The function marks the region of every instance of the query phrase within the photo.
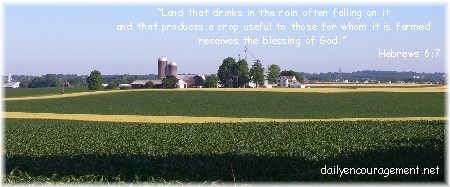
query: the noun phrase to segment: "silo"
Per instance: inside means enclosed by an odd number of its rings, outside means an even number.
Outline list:
[[[167,61],[168,61],[166,57],[163,56],[158,59],[158,79],[164,79],[162,78],[166,77],[166,71]]]
[[[177,74],[177,64],[174,62],[170,62],[167,67],[167,75],[171,75],[176,76]]]

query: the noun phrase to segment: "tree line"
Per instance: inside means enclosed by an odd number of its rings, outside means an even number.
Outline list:
[[[223,87],[232,88],[245,87],[251,80],[258,88],[267,79],[269,83],[274,84],[280,75],[289,76],[295,76],[300,82],[304,82],[302,76],[298,73],[291,70],[287,71],[280,71],[280,67],[275,64],[271,64],[268,68],[267,75],[262,64],[259,60],[255,60],[254,64],[250,68],[246,60],[244,59],[237,61],[232,57],[226,57],[219,67],[217,75],[213,74],[205,76],[204,79],[197,75],[187,80],[185,80],[189,87],[194,87],[217,88],[219,81]],[[148,79],[152,80],[156,79],[156,75],[147,75],[151,77],[145,77],[134,75],[103,75],[97,70],[93,70],[89,76],[64,75],[48,74],[42,77],[34,77],[30,80],[21,80],[21,87],[35,88],[46,87],[60,87],[64,84],[76,87],[83,86],[88,87],[89,90],[97,90],[104,89],[102,84],[103,83],[108,83],[105,89],[115,89],[121,84],[130,84],[134,81],[140,79]],[[150,81],[145,84],[144,88],[174,88],[177,86],[178,80],[175,76],[167,76],[162,80],[162,84],[157,85]]]
[[[20,87],[25,88],[31,88],[54,87],[61,87],[64,83],[66,86],[77,87],[88,87],[87,79],[88,77],[87,75],[83,75],[79,76],[75,74],[69,74],[65,75],[59,74],[46,74],[48,75],[40,76],[17,75],[13,75],[13,80],[20,82]],[[114,85],[129,84],[138,79],[155,79],[157,76],[152,74],[148,75],[129,75],[125,74],[123,75],[101,75],[102,81],[104,83],[114,83]]]
[[[278,65],[274,64],[267,66],[267,72],[260,60],[255,60],[250,69],[246,59],[241,59],[237,61],[232,57],[226,57],[222,62],[218,69],[217,74],[212,74],[205,77],[205,79],[197,75],[186,81],[188,87],[200,87],[213,88],[217,87],[219,82],[223,87],[230,88],[246,87],[249,82],[253,82],[259,87],[266,80],[271,84],[276,84],[278,76],[295,76],[298,81],[304,83],[304,77],[310,80],[316,80],[320,82],[341,82],[344,80],[351,82],[362,82],[366,81],[373,82],[390,82],[394,83],[398,81],[420,83],[446,84],[447,80],[447,73],[419,73],[413,72],[379,71],[369,70],[346,73],[333,72],[323,73],[314,73],[298,72],[291,70],[286,70],[282,71]],[[37,77],[22,75],[14,75],[13,79],[20,82],[20,87],[30,88],[51,87],[60,87],[64,84],[76,87],[86,87],[94,89],[103,89],[101,83],[108,83],[107,89],[115,89],[121,84],[129,84],[138,79],[145,80],[155,80],[157,76],[153,74],[147,75],[102,75],[99,71],[95,70],[88,76],[84,75],[80,76],[70,74],[66,75],[58,74],[48,74],[44,76]],[[149,82],[143,87],[148,88],[175,88],[178,81],[175,76],[167,76],[162,80],[163,84],[157,86],[153,82]],[[94,87],[88,85],[92,81],[96,82]]]
[[[263,84],[266,79],[269,84],[276,84],[277,78],[280,76],[295,76],[299,82],[303,83],[303,78],[301,74],[292,70],[287,70],[281,71],[281,69],[278,65],[274,64],[269,65],[267,74],[260,60],[255,60],[253,64],[250,69],[248,64],[245,59],[241,59],[237,61],[232,57],[226,57],[223,61],[220,67],[219,67],[217,75],[223,87],[230,88],[236,88],[245,87],[251,80],[258,87]]]
[[[420,84],[425,83],[442,84],[446,84],[447,74],[438,72],[432,73],[421,73],[409,71],[408,72],[388,71],[363,70],[365,71],[347,72],[338,73],[340,72],[316,73],[311,73],[301,72],[302,75],[310,80],[316,80],[322,82],[342,82],[343,80],[347,80],[350,82],[362,82],[367,81],[372,82],[376,82],[380,81],[381,83],[390,82],[395,83],[399,81],[402,81],[406,83],[411,82],[418,83]]]

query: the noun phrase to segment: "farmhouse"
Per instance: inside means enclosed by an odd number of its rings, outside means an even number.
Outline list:
[[[258,87],[267,88],[272,88],[272,84],[269,83],[268,80],[264,80],[264,82],[260,85],[258,85]],[[252,88],[256,88],[256,83],[255,83],[251,80],[245,85],[248,87]]]
[[[184,88],[191,87],[194,81],[194,77],[199,75],[193,74],[179,74],[175,76],[178,80],[178,82],[177,84],[178,88]],[[202,80],[205,80],[205,78],[204,76],[200,76],[204,79]]]
[[[277,86],[283,88],[304,88],[305,86],[296,80],[295,76],[279,76],[277,79]]]

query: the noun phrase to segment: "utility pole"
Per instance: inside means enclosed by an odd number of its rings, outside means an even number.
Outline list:
[[[341,67],[339,67],[339,71],[338,82],[340,82],[342,77],[341,74]]]

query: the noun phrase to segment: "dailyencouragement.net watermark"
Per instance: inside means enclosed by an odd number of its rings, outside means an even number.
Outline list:
[[[418,174],[425,175],[432,175],[439,174],[439,168],[438,166],[430,168],[424,168],[420,169],[419,166],[417,166],[413,168],[363,168],[365,167],[359,168],[339,167],[339,165],[328,167],[326,165],[320,170],[322,175],[338,175],[341,177],[344,175],[383,175],[383,177],[387,177],[390,175],[420,175]]]

